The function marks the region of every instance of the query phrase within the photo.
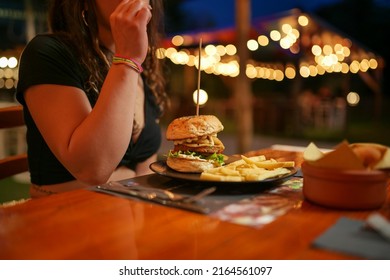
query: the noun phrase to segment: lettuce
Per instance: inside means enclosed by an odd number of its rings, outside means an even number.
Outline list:
[[[182,155],[197,157],[207,160],[211,160],[215,162],[219,165],[223,165],[224,163],[224,158],[225,158],[223,154],[220,154],[214,153],[210,155],[202,154],[190,151],[176,151],[170,150],[168,156],[169,157],[174,157],[176,158]]]

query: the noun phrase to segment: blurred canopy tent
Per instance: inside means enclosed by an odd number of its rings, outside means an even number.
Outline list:
[[[14,101],[14,92],[18,79],[18,59],[25,45],[37,33],[47,31],[45,5],[43,4],[47,1],[41,0],[0,0],[0,72],[0,101]]]
[[[46,14],[45,10],[46,8],[45,1],[41,0],[0,0],[0,29],[1,35],[0,50],[6,50],[25,45],[37,32],[41,32],[47,30],[46,21]]]
[[[295,97],[302,92],[302,80],[332,73],[340,73],[344,75],[358,75],[374,95],[374,115],[378,119],[381,114],[382,92],[382,80],[384,61],[381,57],[347,35],[342,33],[314,15],[297,9],[253,20],[249,24],[247,48],[244,53],[242,41],[243,36],[239,36],[239,26],[246,25],[250,18],[247,11],[241,7],[249,8],[249,0],[237,0],[236,27],[194,32],[167,37],[158,55],[162,58],[167,58],[176,64],[189,66],[194,69],[198,66],[198,48],[201,37],[203,42],[201,69],[206,73],[226,77],[225,81],[232,77],[243,84],[247,84],[247,80],[252,81],[261,79],[279,82],[290,80],[294,85],[288,89]],[[0,32],[2,40],[0,42],[0,73],[9,73],[0,78],[0,92],[12,92],[17,83],[18,62],[14,63],[19,56],[23,46],[37,33],[46,31],[45,5],[43,0],[0,0]],[[237,106],[236,110],[247,111],[242,107],[248,108],[253,101],[248,94],[240,95],[238,102],[243,106]],[[348,79],[343,79],[346,83],[343,87],[343,92],[347,93],[349,89]],[[239,56],[245,60],[240,62]]]
[[[161,58],[169,58],[174,64],[198,67],[199,56],[198,43],[202,37],[203,44],[201,70],[206,73],[219,76],[236,78],[234,93],[234,108],[236,119],[239,148],[239,152],[244,152],[250,148],[251,136],[253,132],[251,118],[253,99],[251,95],[246,93],[247,81],[254,81],[259,79],[270,80],[275,82],[292,81],[287,89],[297,104],[304,91],[303,85],[306,78],[313,78],[333,73],[347,76],[341,80],[343,84],[339,86],[345,97],[351,90],[349,75],[358,75],[374,95],[374,119],[379,120],[381,113],[382,95],[382,80],[384,64],[383,58],[366,47],[336,29],[314,15],[297,9],[293,9],[285,12],[254,20],[250,23],[247,32],[247,52],[242,52],[243,44],[240,29],[241,21],[245,18],[240,18],[237,10],[235,27],[196,32],[190,32],[169,37],[165,41],[161,53]],[[345,120],[338,120],[342,125],[346,130]],[[238,87],[240,83],[244,86],[243,91]],[[247,115],[239,118],[236,117],[243,114]],[[243,56],[245,61],[239,61]],[[225,82],[230,79],[223,78]],[[246,128],[242,128],[244,123]]]
[[[314,77],[330,73],[353,74],[358,75],[370,89],[375,96],[375,114],[380,115],[382,94],[382,76],[384,64],[383,58],[360,43],[350,38],[314,15],[297,9],[293,9],[285,12],[258,19],[252,21],[247,46],[250,52],[250,56],[246,66],[246,75],[250,80],[261,79],[280,81],[287,79],[297,81],[306,78]],[[237,50],[235,44],[237,40],[237,33],[235,27],[188,33],[169,37],[165,40],[162,56],[170,59],[173,63],[178,64],[197,67],[198,55],[198,41],[202,38],[204,48],[202,52],[202,70],[209,74],[237,77],[239,73]],[[299,86],[293,88],[290,90],[300,91]]]

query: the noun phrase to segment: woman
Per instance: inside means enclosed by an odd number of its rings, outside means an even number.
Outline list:
[[[49,10],[49,21],[50,33],[38,35],[28,44],[23,52],[19,69],[19,79],[17,91],[17,98],[24,107],[27,130],[28,154],[32,185],[30,190],[31,198],[104,183],[111,180],[118,180],[148,173],[150,163],[156,160],[156,153],[161,143],[161,133],[157,121],[162,114],[167,102],[159,61],[155,56],[158,43],[162,6],[161,0],[53,0]]]

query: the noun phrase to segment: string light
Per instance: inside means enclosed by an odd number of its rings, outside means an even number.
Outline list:
[[[3,57],[0,57],[0,89],[5,89],[9,90],[15,88],[17,84],[18,74],[18,59],[12,56],[10,57],[1,56]]]
[[[353,45],[349,38],[344,38],[337,34],[325,31],[308,36],[301,36],[301,32],[306,28],[311,31],[313,23],[309,17],[304,14],[295,17],[289,17],[284,19],[279,22],[279,26],[271,30],[268,35],[260,34],[257,38],[248,40],[247,45],[248,50],[253,52],[262,51],[262,48],[269,46],[270,39],[278,43],[282,49],[288,50],[293,54],[297,54],[305,48],[311,46],[308,53],[304,56],[298,69],[287,64],[281,67],[279,63],[263,63],[259,61],[248,62],[246,70],[246,75],[251,79],[266,79],[278,81],[282,81],[286,78],[290,79],[294,79],[297,74],[304,78],[314,77],[318,75],[323,75],[327,73],[340,73],[345,74],[349,73],[366,72],[372,69],[377,69],[379,64],[376,56],[372,53],[361,50],[354,53],[351,58]],[[225,46],[220,44],[217,45],[209,44],[204,49],[202,60],[203,65],[201,70],[209,74],[220,75],[234,77],[239,75],[237,48],[232,43]],[[198,56],[191,50],[184,47],[191,44],[195,39],[185,35],[177,35],[172,38],[172,43],[175,47],[166,48],[161,50],[158,58],[163,59],[168,58],[175,64],[177,64],[197,67],[196,61]]]

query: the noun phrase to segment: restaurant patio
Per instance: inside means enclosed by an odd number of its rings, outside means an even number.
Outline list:
[[[94,104],[85,97],[90,91],[84,85],[88,75],[99,70],[100,64],[84,70],[74,84],[48,79],[51,71],[29,71],[48,75],[24,90],[28,107],[15,106],[19,58],[24,46],[36,33],[45,32],[43,0],[0,1],[0,31],[6,30],[8,42],[0,40],[0,106],[18,109],[0,119],[12,124],[18,119],[19,129],[0,131],[0,167],[2,179],[11,174],[3,155],[26,151],[26,130],[28,126],[30,171],[0,181],[0,272],[10,278],[50,279],[54,277],[108,279],[126,276],[154,279],[193,278],[208,279],[212,276],[238,277],[267,276],[277,279],[295,278],[305,279],[359,276],[365,278],[372,277],[373,271],[389,275],[390,233],[390,143],[388,111],[389,97],[385,87],[386,57],[311,12],[296,8],[256,19],[251,18],[251,3],[264,1],[235,0],[236,24],[226,27],[193,29],[168,34],[156,54],[165,67],[171,106],[161,120],[148,116],[153,105],[141,78],[156,73],[145,63],[143,68],[130,58],[136,49],[119,48],[115,31],[135,27],[119,10],[126,7],[125,15],[137,16],[130,7],[139,8],[145,15],[157,9],[140,2],[100,0],[107,14],[117,8],[112,18],[126,24],[108,26],[107,17],[92,16],[96,10],[89,10],[85,20],[85,6],[69,7],[85,31],[81,41],[102,43],[97,49],[105,54],[102,46],[112,46],[113,57],[100,55],[95,61],[106,60],[108,74]],[[64,47],[54,53],[68,57],[62,61],[39,49],[49,61],[42,69],[56,69],[59,78],[73,77],[83,53]],[[174,118],[196,114],[213,116],[181,119],[181,123],[168,126]],[[97,26],[107,26],[91,41],[95,18]],[[147,37],[137,31],[122,34]],[[184,1],[166,0],[175,6]],[[138,49],[148,46],[145,39]],[[168,142],[167,131],[173,135]],[[183,13],[191,21],[190,13]]]
[[[390,140],[382,131],[387,124],[384,110],[389,102],[387,95],[383,91],[383,71],[385,64],[383,57],[362,43],[357,41],[312,13],[306,13],[298,9],[294,9],[277,14],[254,20],[247,27],[247,35],[242,46],[244,54],[238,55],[239,27],[230,27],[174,34],[165,41],[162,56],[170,61],[170,89],[174,106],[173,115],[181,115],[195,112],[192,94],[196,89],[198,65],[198,42],[203,39],[201,82],[201,88],[208,93],[208,101],[201,109],[203,113],[216,112],[222,117],[230,132],[235,132],[242,138],[248,135],[250,143],[251,134],[265,134],[288,138],[315,139],[334,141],[345,139],[352,141],[375,141],[387,144]],[[245,131],[238,131],[237,123],[248,124]],[[242,55],[247,57],[245,65],[240,64]],[[168,121],[174,116],[167,116]]]

